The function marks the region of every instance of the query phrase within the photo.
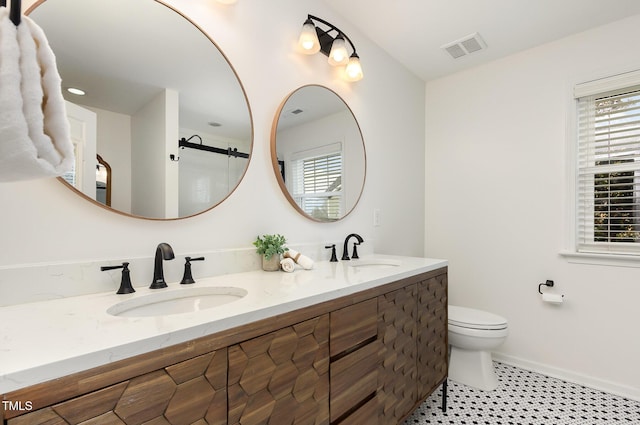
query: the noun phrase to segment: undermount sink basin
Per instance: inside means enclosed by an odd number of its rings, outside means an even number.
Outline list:
[[[392,259],[368,259],[364,260],[352,260],[349,264],[350,267],[357,268],[380,268],[397,267],[401,265],[400,261]]]
[[[236,301],[247,295],[247,291],[241,288],[233,287],[194,287],[192,288],[181,288],[174,290],[158,290],[159,292],[141,296],[120,302],[107,309],[107,313],[114,316],[129,317],[140,317],[161,316],[185,313],[195,312],[212,308]]]

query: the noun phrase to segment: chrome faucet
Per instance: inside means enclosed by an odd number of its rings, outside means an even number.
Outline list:
[[[167,287],[164,277],[163,268],[163,260],[171,260],[175,258],[173,250],[171,246],[167,243],[160,243],[157,247],[155,255],[154,269],[154,273],[153,280],[150,286],[150,289],[156,289],[163,288]]]
[[[354,237],[358,240],[357,241],[354,245],[353,258],[355,259],[359,258],[357,253],[356,246],[364,242],[363,238],[359,235],[354,233],[347,236],[344,242],[342,260],[350,260],[350,258],[348,252],[348,243],[351,238]]]

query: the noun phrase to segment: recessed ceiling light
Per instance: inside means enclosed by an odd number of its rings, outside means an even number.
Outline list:
[[[83,96],[86,94],[85,91],[82,90],[77,88],[71,87],[70,87],[66,89],[69,92],[76,95]]]

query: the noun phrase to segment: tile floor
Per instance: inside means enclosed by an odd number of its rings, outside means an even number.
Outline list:
[[[601,425],[623,424],[630,425],[640,425],[640,402],[634,401],[549,377],[508,365],[496,362],[495,365],[499,380],[499,387],[493,392],[483,392],[449,380],[447,412],[443,413],[441,409],[441,389],[436,390],[406,421],[404,425],[450,424],[461,425]]]

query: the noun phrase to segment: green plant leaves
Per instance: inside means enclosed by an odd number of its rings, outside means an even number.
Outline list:
[[[283,235],[277,234],[272,235],[263,235],[262,237],[258,236],[256,240],[252,243],[257,249],[257,253],[263,255],[266,259],[270,259],[274,254],[282,254],[289,249],[283,245],[286,244],[286,239]]]

